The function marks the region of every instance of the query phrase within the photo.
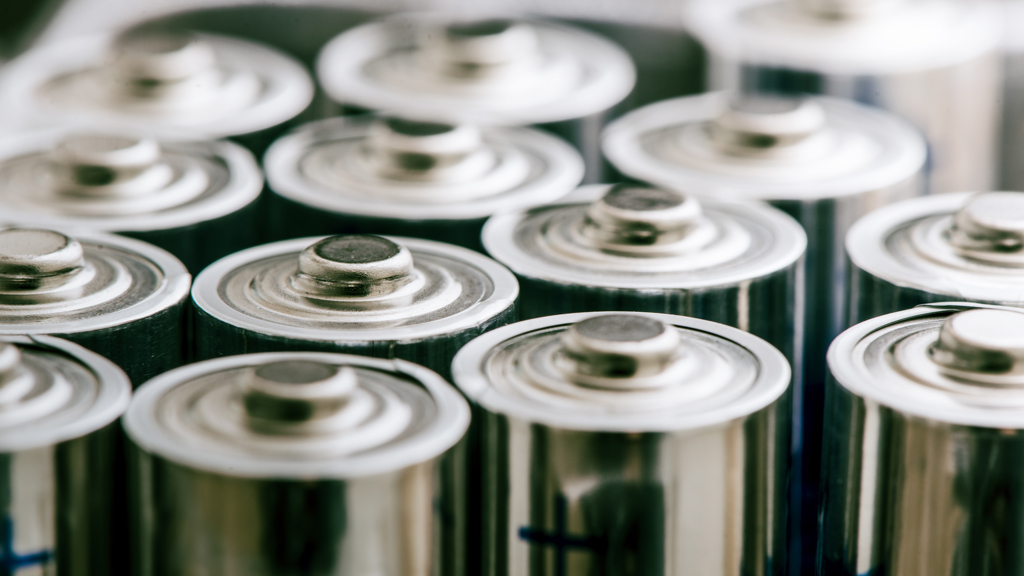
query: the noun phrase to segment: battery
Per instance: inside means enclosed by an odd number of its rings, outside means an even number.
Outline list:
[[[634,311],[678,314],[728,324],[766,339],[793,360],[800,347],[802,332],[802,284],[798,283],[807,237],[798,223],[782,212],[764,204],[703,200],[673,191],[640,184],[585,185],[560,201],[524,211],[499,214],[490,219],[484,229],[484,243],[489,253],[515,273],[520,285],[519,318],[526,319],[563,313],[597,311]]]
[[[191,278],[181,263],[165,251],[137,240],[108,234],[85,232],[70,234],[48,229],[10,228],[0,230],[0,335],[53,335],[70,340],[111,360],[126,372],[136,386],[155,375],[179,366],[187,360],[186,306]]]
[[[454,382],[473,404],[475,426],[481,427],[483,500],[477,509],[483,520],[483,575],[652,574],[783,574],[786,563],[786,487],[789,453],[789,366],[783,354],[761,339],[731,327],[676,315],[607,312],[567,314],[527,320],[491,331],[466,345],[453,360]]]
[[[0,574],[93,576],[122,573],[124,553],[124,517],[115,512],[124,490],[118,474],[120,435],[117,420],[128,406],[132,389],[126,375],[109,361],[71,342],[47,336],[1,336],[0,341],[0,540]]]
[[[311,103],[314,93],[313,79],[301,63],[271,47],[236,38],[187,32],[158,31],[143,26],[114,35],[83,36],[34,48],[9,63],[0,78],[0,114],[16,126],[43,127],[84,120],[101,124],[133,126],[150,131],[165,128],[186,130],[206,138],[233,138],[258,155]]]
[[[794,397],[794,408],[802,417],[795,419],[799,480],[793,488],[803,494],[804,501],[793,513],[802,519],[804,536],[812,541],[817,531],[816,502],[827,344],[845,327],[847,264],[844,249],[845,233],[857,218],[878,206],[920,194],[922,186],[921,172],[927,155],[924,140],[912,126],[887,112],[844,101],[819,97],[795,99],[766,96],[732,96],[722,92],[658,102],[627,114],[608,127],[603,138],[604,151],[613,165],[625,175],[703,197],[764,200],[795,218],[807,232],[804,327],[801,384]],[[813,543],[801,552],[808,563],[813,560]]]
[[[580,154],[558,138],[532,128],[489,127],[409,120],[394,116],[372,117],[367,115],[331,119],[308,124],[273,143],[264,160],[270,192],[271,234],[278,239],[316,234],[365,233],[424,237],[480,250],[480,230],[487,217],[496,212],[552,201],[572,191],[582,180],[584,168]]]
[[[934,193],[992,189],[996,178],[1002,90],[1002,63],[998,48],[1000,30],[993,5],[953,0],[741,0],[734,2],[696,2],[687,8],[686,24],[708,50],[708,87],[761,93],[822,94],[854,100],[889,110],[910,120],[923,132],[929,144],[929,190]]]
[[[847,249],[853,266],[850,291],[851,320],[861,321],[926,303],[957,300],[1024,307],[1024,236],[1018,215],[1024,213],[1024,192],[985,192],[928,196],[900,202],[865,216],[852,227],[847,238]]]
[[[470,411],[463,397],[437,374],[409,362],[325,353],[282,352],[227,357],[193,364],[160,376],[139,389],[124,419],[125,430],[133,445],[132,484],[137,494],[133,574],[219,574],[230,576],[285,574],[400,574],[412,576],[463,575],[460,557],[464,510],[460,510],[458,443],[469,425]]]
[[[151,243],[174,253],[194,274],[216,259],[258,243],[257,201],[263,186],[263,176],[251,152],[229,141],[183,141],[141,132],[74,125],[69,127],[18,134],[0,141],[0,225],[97,230],[125,234]]]
[[[1018,309],[961,303],[928,305],[879,317],[854,326],[837,338],[828,352],[833,381],[830,385],[823,476],[821,573],[841,575],[880,574],[932,575],[1021,574],[1024,558],[1019,543],[1023,528],[1024,477],[1020,467],[1024,438],[1024,368],[1020,365],[1024,352],[1024,316]]]
[[[343,105],[430,118],[444,117],[483,124],[538,125],[567,139],[580,149],[587,165],[586,182],[601,181],[602,165],[598,137],[608,113],[632,91],[636,80],[636,68],[625,50],[605,38],[582,30],[546,22],[503,19],[455,19],[446,15],[421,13],[397,16],[353,28],[332,39],[321,51],[316,66],[318,80],[328,96]]]
[[[263,245],[229,256],[211,265],[196,278],[192,293],[196,314],[197,354],[201,359],[255,352],[292,351],[341,352],[376,357],[405,359],[427,367],[447,377],[454,354],[464,344],[487,330],[514,321],[518,285],[513,274],[496,262],[476,252],[456,246],[420,239],[358,235],[344,235],[321,238],[301,238]]]

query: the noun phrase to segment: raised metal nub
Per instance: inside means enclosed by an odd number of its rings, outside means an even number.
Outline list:
[[[48,288],[64,284],[84,267],[84,253],[80,242],[52,230],[12,228],[0,231],[0,289],[7,291],[35,290]]]
[[[503,19],[492,19],[448,24],[442,30],[432,30],[424,39],[424,46],[430,58],[446,75],[468,78],[479,78],[500,74],[522,62],[530,62],[538,52],[538,39],[535,31],[526,23]]]
[[[975,195],[956,214],[948,236],[951,244],[964,256],[992,263],[1024,266],[1024,192],[988,192]]]
[[[383,237],[368,235],[341,235],[324,239],[306,248],[299,256],[298,271],[292,278],[292,285],[299,290],[308,294],[320,296],[347,296],[364,297],[390,294],[413,281],[413,259],[408,249]]]
[[[484,150],[480,130],[472,126],[410,120],[394,117],[383,117],[371,126],[367,142],[367,151],[379,175],[386,178],[400,180],[450,180],[475,175],[489,167],[489,162],[481,166],[477,155]]]
[[[123,82],[122,88],[134,96],[146,98],[158,98],[168,95],[168,89],[176,93],[175,87],[208,80],[212,76],[219,76],[215,53],[212,47],[195,36],[184,32],[159,32],[135,30],[121,35],[115,43],[114,49],[116,54],[115,67],[117,75]]]
[[[820,18],[842,20],[859,18],[876,14],[885,11],[902,2],[902,0],[794,0],[801,10]]]
[[[694,198],[672,191],[639,184],[620,184],[613,187],[599,200],[588,207],[584,224],[587,235],[601,247],[628,246],[648,246],[673,243],[681,239],[701,217],[702,211],[699,202]]]
[[[677,331],[657,320],[641,316],[617,314],[608,314],[590,318],[574,325],[564,332],[561,340],[563,355],[568,361],[563,369],[570,380],[578,384],[602,389],[627,390],[648,387],[652,384],[651,378],[662,374],[679,355],[680,336]]]
[[[986,309],[975,309],[954,314],[948,317],[941,326],[938,339],[929,350],[932,360],[941,367],[947,375],[969,382],[998,385],[1024,386],[1024,313],[1006,310]]]
[[[346,366],[341,367],[310,361],[283,361],[263,365],[253,370],[243,382],[243,403],[248,424],[251,429],[264,433],[299,434],[337,427],[338,422],[358,386],[358,379],[355,370]]]
[[[20,350],[14,345],[8,343],[0,342],[0,413],[14,408],[33,389],[33,380],[30,373],[23,368]]]
[[[173,168],[161,162],[161,149],[155,139],[107,135],[73,135],[62,140],[52,153],[56,179],[56,191],[62,194],[99,197],[150,195],[166,187],[174,178]]]
[[[710,123],[709,130],[712,139],[722,151],[736,155],[757,155],[768,151],[790,147],[803,142],[824,128],[826,121],[825,113],[820,104],[810,99],[792,98],[763,95],[742,95],[731,100],[727,109]]]

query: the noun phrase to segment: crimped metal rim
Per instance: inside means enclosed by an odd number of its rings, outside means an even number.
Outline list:
[[[739,212],[752,219],[757,220],[780,235],[771,250],[741,269],[731,266],[723,270],[704,270],[679,273],[653,273],[648,277],[618,273],[606,272],[598,268],[581,272],[561,268],[558,263],[540,259],[521,250],[514,240],[518,228],[529,213],[521,211],[496,214],[485,223],[482,234],[483,243],[487,252],[519,276],[566,284],[618,289],[655,290],[685,290],[734,285],[773,274],[795,265],[806,252],[807,237],[802,227],[792,218],[783,212],[767,205],[753,202],[721,202],[701,198],[701,205],[708,211],[726,211]],[[573,204],[588,204],[599,199],[611,185],[593,185],[582,187],[563,199],[531,210],[538,211]]]
[[[225,357],[201,362],[174,369],[149,381],[139,388],[123,419],[124,427],[129,439],[146,452],[188,467],[233,477],[301,479],[347,479],[387,473],[428,461],[444,453],[464,436],[470,421],[470,408],[454,388],[431,370],[404,360],[387,360],[343,354],[315,352],[274,352]],[[438,410],[436,420],[417,435],[371,453],[348,456],[329,461],[256,460],[223,456],[208,457],[193,448],[181,446],[155,423],[154,412],[160,399],[171,389],[192,379],[220,371],[281,361],[299,361],[303,360],[352,365],[396,373],[413,378],[427,389]]]
[[[877,375],[869,372],[862,358],[855,353],[855,348],[875,333],[916,321],[946,317],[957,312],[979,308],[1011,310],[1020,314],[1021,309],[965,302],[943,302],[917,306],[912,309],[884,315],[858,324],[840,334],[832,343],[828,351],[827,360],[830,373],[835,382],[851,393],[868,401],[876,402],[893,410],[924,419],[948,424],[995,429],[1024,429],[1024,408],[984,407],[955,402],[942,391],[937,391],[931,398],[943,398],[945,402],[928,402],[921,396],[900,395],[894,382],[879,383]],[[918,387],[925,386],[913,380],[905,379]]]
[[[191,141],[184,139],[188,133],[161,131],[155,136],[163,142],[208,148],[211,155],[225,164],[229,176],[226,185],[207,197],[179,206],[150,213],[108,217],[99,217],[47,214],[4,207],[0,215],[0,224],[7,222],[24,226],[82,228],[112,232],[149,232],[186,227],[232,214],[253,203],[263,190],[263,175],[252,153],[236,143],[224,140],[214,141]],[[143,137],[155,134],[139,127],[117,126],[112,129],[95,122],[79,122],[52,129],[38,130],[12,135],[0,140],[0,162],[21,155],[50,149],[64,136],[85,131]]]
[[[74,343],[51,336],[5,336],[0,336],[0,341],[28,347],[40,347],[59,351],[76,360],[96,376],[99,387],[97,398],[86,412],[71,422],[57,428],[31,428],[26,431],[9,432],[0,437],[0,453],[11,453],[53,445],[85,436],[115,422],[127,409],[132,396],[131,384],[126,374],[111,361]]]
[[[487,124],[522,125],[557,122],[585,117],[608,109],[622,100],[629,94],[636,82],[636,69],[628,53],[618,45],[598,35],[575,28],[531,20],[530,24],[553,34],[560,34],[582,45],[576,56],[602,75],[598,82],[549,102],[527,108],[498,110],[490,109],[483,99],[438,96],[401,92],[369,82],[361,72],[365,62],[391,49],[393,32],[388,28],[400,29],[403,40],[411,36],[412,29],[444,16],[436,14],[419,13],[403,15],[365,24],[344,32],[327,43],[320,52],[315,67],[318,80],[327,94],[336,101],[384,111],[398,111],[408,114],[433,116],[439,114]]]
[[[0,324],[0,334],[30,335],[47,334],[76,334],[120,326],[150,317],[182,302],[188,297],[192,278],[183,264],[169,252],[145,242],[130,238],[106,233],[72,229],[47,227],[78,240],[87,251],[90,245],[108,246],[127,252],[151,263],[164,275],[164,281],[158,290],[133,306],[84,319],[50,322],[43,324]]]
[[[326,237],[322,236],[288,240],[250,248],[225,257],[210,265],[197,276],[192,289],[192,298],[196,307],[217,320],[241,329],[263,334],[306,340],[343,343],[380,342],[396,341],[406,343],[447,336],[456,332],[478,326],[514,305],[519,293],[518,282],[509,270],[494,260],[466,248],[423,239],[383,236],[407,248],[414,253],[420,251],[442,255],[461,260],[482,271],[493,283],[494,290],[489,298],[459,313],[459,320],[454,323],[448,317],[413,326],[404,326],[392,329],[355,330],[344,331],[338,330],[310,329],[299,326],[289,326],[262,320],[240,312],[225,303],[218,295],[220,283],[227,274],[251,262],[294,252],[296,259],[303,249]]]
[[[716,406],[681,417],[678,413],[661,416],[647,412],[626,415],[617,413],[615,417],[573,414],[549,406],[538,407],[526,400],[488,393],[492,388],[483,370],[484,363],[496,347],[511,338],[550,327],[567,326],[592,317],[610,314],[606,312],[588,312],[550,316],[523,321],[489,331],[466,344],[455,356],[452,366],[453,383],[472,401],[489,411],[526,421],[569,430],[631,432],[677,432],[717,426],[751,415],[770,405],[782,396],[791,384],[792,370],[784,355],[764,340],[735,328],[708,321],[675,315],[629,312],[614,313],[649,317],[669,325],[710,334],[723,338],[749,351],[758,363],[758,375],[749,392],[742,397],[742,401]]]
[[[489,127],[483,129],[517,146],[531,149],[543,157],[548,166],[541,175],[509,190],[493,196],[450,203],[373,202],[371,198],[354,194],[346,196],[335,190],[312,181],[303,175],[299,169],[300,161],[309,145],[319,140],[318,132],[338,119],[328,119],[304,125],[273,143],[264,155],[264,167],[271,192],[294,202],[335,213],[420,221],[425,220],[439,220],[443,221],[483,219],[497,212],[548,202],[567,194],[583,180],[585,162],[575,149],[559,138],[534,129],[511,127],[507,128]]]
[[[152,130],[161,127],[187,129],[207,137],[219,138],[251,134],[280,124],[293,118],[307,108],[312,101],[315,89],[312,77],[300,62],[276,49],[256,42],[231,37],[197,33],[198,38],[213,43],[216,50],[231,50],[231,60],[247,62],[245,67],[258,73],[263,80],[270,82],[272,98],[261,99],[258,104],[235,115],[197,125],[163,122],[144,116],[137,117],[110,111],[89,110],[86,114],[56,110],[39,105],[36,92],[43,83],[59,75],[103,63],[107,48],[116,37],[111,33],[68,39],[31,50],[10,62],[0,74],[0,92],[7,95],[0,98],[6,117],[23,126],[43,126],[66,122],[69,118],[88,117],[98,121],[112,121],[132,125],[140,125]]]
[[[854,195],[898,185],[915,177],[924,166],[928,151],[924,139],[909,123],[890,113],[834,98],[815,97],[824,107],[827,115],[838,114],[856,119],[859,125],[872,128],[874,135],[884,132],[888,138],[895,141],[896,152],[887,154],[876,166],[842,173],[831,178],[779,183],[767,182],[753,178],[734,178],[676,165],[653,156],[641,145],[640,138],[649,132],[674,126],[707,121],[721,108],[728,95],[725,91],[671,99],[649,105],[630,112],[607,126],[602,135],[602,152],[616,168],[629,176],[700,196],[726,197],[754,200],[811,200]]]

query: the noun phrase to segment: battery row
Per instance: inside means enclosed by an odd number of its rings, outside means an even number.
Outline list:
[[[400,15],[354,27],[324,45],[317,62],[317,83],[291,56],[248,40],[137,27],[112,36],[68,40],[32,51],[0,70],[0,107],[19,119],[18,132],[0,145],[0,575],[465,575],[1018,574],[1024,481],[1015,458],[1024,425],[1024,295],[1024,193],[994,191],[1001,81],[995,12],[983,5],[953,1],[741,1],[696,3],[683,15],[709,53],[709,93],[661,101],[615,116],[637,75],[627,53],[606,38],[561,24],[523,20],[464,20],[436,14]]]

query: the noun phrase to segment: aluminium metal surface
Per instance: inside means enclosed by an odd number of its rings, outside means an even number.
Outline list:
[[[126,372],[136,386],[155,375],[180,365],[188,359],[185,326],[185,309],[191,278],[181,263],[165,251],[140,241],[109,234],[86,232],[64,232],[46,229],[10,228],[0,230],[0,335],[56,335],[75,342],[112,360]]]
[[[462,473],[454,455],[469,423],[470,411],[460,394],[435,373],[409,362],[324,353],[289,352],[241,355],[205,361],[174,370],[147,383],[137,393],[123,422],[135,449],[137,536],[133,541],[136,574],[142,576],[204,572],[252,576],[301,573],[360,574],[371,572],[417,576],[462,575],[463,507]]]
[[[574,149],[557,138],[535,129],[510,127],[487,127],[406,120],[399,117],[361,117],[336,118],[309,124],[278,140],[268,151],[264,163],[271,192],[271,233],[277,238],[333,233],[367,233],[417,236],[478,248],[481,224],[490,214],[554,200],[570,192],[583,179],[583,161]]]
[[[786,486],[788,475],[790,367],[782,354],[763,340],[725,325],[673,315],[619,312],[568,314],[528,320],[494,330],[465,345],[453,362],[453,380],[474,405],[474,424],[480,433],[482,574],[534,575],[583,574],[598,570],[679,575],[698,573],[740,573],[783,574],[786,562]]]
[[[864,217],[851,228],[847,238],[847,250],[854,268],[851,278],[850,315],[852,321],[860,321],[930,302],[959,300],[1020,307],[1024,305],[1024,206],[1024,192],[984,192],[927,196],[894,204]]]
[[[1024,384],[1021,360],[1024,356],[1024,315],[1018,309],[963,303],[936,303],[875,318],[852,327],[835,340],[828,354],[833,381],[830,386],[823,472],[822,545],[820,550],[823,574],[894,574],[940,576],[1024,573],[1020,548],[1024,479],[1020,467],[1024,438]]]
[[[119,128],[90,123],[72,124],[55,129],[13,134],[0,141],[0,225],[70,228],[123,233],[157,245],[177,255],[194,273],[215,259],[257,243],[256,201],[263,187],[263,176],[251,152],[228,141],[194,141],[159,135],[151,131]]]
[[[216,262],[197,277],[192,294],[198,312],[196,334],[198,356],[205,358],[249,352],[284,350],[311,350],[336,351],[415,361],[447,376],[454,352],[479,333],[514,320],[518,286],[514,276],[497,262],[465,248],[420,239],[353,235],[322,238],[305,238],[278,242],[246,250]]]
[[[98,576],[123,573],[126,566],[123,540],[127,533],[122,498],[124,494],[123,469],[117,465],[121,438],[116,422],[128,405],[132,390],[126,375],[109,361],[70,342],[46,336],[0,336],[0,524],[0,569],[6,574],[56,574],[74,576]]]

